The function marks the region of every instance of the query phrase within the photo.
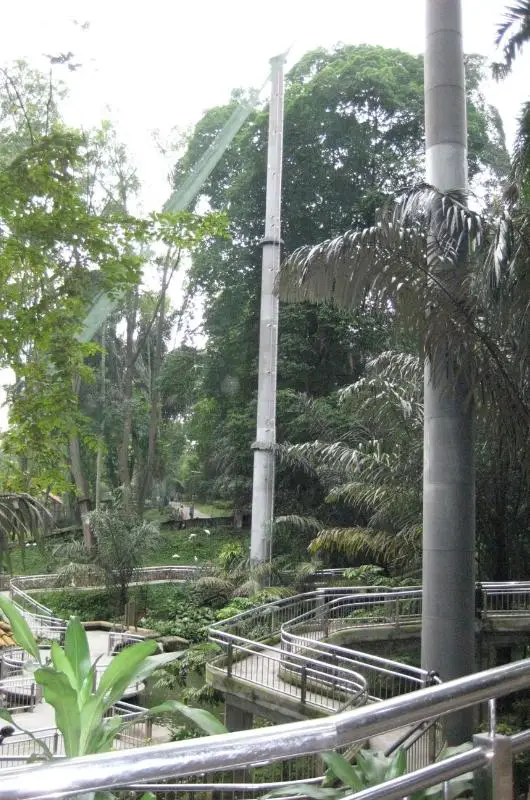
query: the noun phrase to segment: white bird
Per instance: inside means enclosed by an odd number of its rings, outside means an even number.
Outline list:
[[[190,539],[188,540],[191,540],[195,538],[196,538],[197,534],[195,533],[191,533],[188,538]]]
[[[198,560],[198,556],[196,554],[194,557],[195,562],[199,561]]]
[[[210,532],[211,533],[209,529],[203,529],[205,533],[209,536],[210,536]]]
[[[178,554],[173,554],[172,558],[175,559],[181,558],[180,557],[180,555]]]

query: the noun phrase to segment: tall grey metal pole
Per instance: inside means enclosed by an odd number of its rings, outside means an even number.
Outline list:
[[[279,302],[274,289],[280,266],[281,246],[281,195],[284,88],[283,67],[286,57],[282,55],[271,59],[271,92],[269,115],[265,234],[263,242],[258,381],[256,441],[253,445],[254,457],[251,538],[251,563],[256,564],[270,559],[274,505],[275,455],[274,446],[276,439],[276,387]]]
[[[437,671],[443,680],[450,680],[473,672],[475,667],[474,595],[475,497],[473,442],[473,409],[467,398],[468,388],[464,380],[454,374],[449,354],[439,353],[435,364],[426,360],[424,386],[423,569],[422,667]],[[465,82],[462,37],[461,0],[427,0],[425,70],[425,113],[427,181],[442,191],[467,188],[467,134]],[[457,744],[471,738],[473,717],[465,710],[448,718],[448,739],[450,744]]]

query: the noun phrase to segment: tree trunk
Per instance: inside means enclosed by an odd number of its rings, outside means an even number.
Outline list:
[[[120,483],[126,490],[130,490],[131,482],[129,456],[132,432],[132,408],[133,378],[135,358],[134,345],[134,333],[136,324],[138,292],[135,290],[129,294],[126,327],[126,350],[123,389],[123,420],[122,439],[118,455],[118,466]]]
[[[82,526],[84,546],[89,550],[93,545],[93,539],[88,519],[88,514],[90,511],[89,486],[82,465],[79,438],[76,436],[70,438],[69,445],[71,471],[76,485],[78,506],[80,511]]]
[[[166,305],[166,295],[168,283],[169,255],[164,262],[162,278],[155,350],[150,376],[150,408],[148,434],[148,448],[142,480],[140,480],[137,493],[137,509],[140,517],[143,513],[146,499],[150,494],[153,484],[153,475],[155,464],[160,418],[160,399],[159,380],[162,358]]]
[[[106,343],[106,326],[103,322],[101,337],[101,344],[102,350],[100,368],[100,380],[101,384],[100,391],[100,413],[101,417],[100,424],[100,437],[98,442],[96,466],[95,503],[96,510],[100,509],[103,467],[104,443],[104,423],[105,403],[106,391],[105,393],[106,373],[106,353],[105,349]]]
[[[475,528],[475,488],[473,442],[473,409],[468,397],[468,386],[454,371],[450,356],[440,352],[433,363],[425,362],[425,388],[423,515],[423,574],[422,665],[426,670],[436,670],[444,681],[472,673],[475,668],[474,592]],[[427,181],[442,191],[467,188],[467,153],[466,104],[461,25],[461,0],[427,0],[427,17],[425,67],[425,110]],[[467,710],[450,716],[447,720],[447,736],[450,746],[470,739],[473,728],[473,713]]]

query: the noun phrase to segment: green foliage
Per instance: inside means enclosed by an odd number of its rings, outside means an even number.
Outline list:
[[[360,45],[316,50],[306,54],[286,77],[282,236],[288,252],[305,243],[316,243],[325,234],[333,237],[346,226],[372,224],[375,210],[390,196],[423,175],[423,59],[396,50]],[[261,256],[257,245],[263,233],[268,111],[256,111],[237,137],[203,189],[213,208],[230,208],[230,241],[209,243],[193,256],[189,290],[205,299],[204,328],[209,340],[202,358],[202,390],[190,423],[190,435],[200,462],[202,484],[214,495],[232,499],[236,508],[245,508],[250,501],[252,462],[250,446],[255,436],[255,401]],[[356,311],[329,306],[280,306],[277,423],[278,441],[304,442],[315,438],[301,412],[296,419],[292,392],[320,399],[360,377],[368,357],[391,347],[402,334],[388,305],[382,312],[366,301]],[[472,121],[470,128],[470,167],[473,175],[486,165],[496,172],[506,154],[497,117],[479,94],[481,63],[470,60],[469,99]],[[324,494],[319,484],[299,470],[294,473],[280,465],[276,481],[278,513],[302,514],[323,505]],[[210,110],[199,122],[176,169],[177,180],[184,176],[232,112],[234,104]],[[331,419],[334,414],[333,402],[323,403]]]
[[[113,601],[106,590],[91,590],[81,591],[77,589],[66,588],[61,590],[31,592],[33,596],[40,602],[50,608],[57,617],[67,619],[71,616],[77,616],[81,621],[104,620],[116,620]]]
[[[38,645],[25,621],[10,602],[0,596],[0,608],[11,624],[17,642],[34,660],[37,667],[34,672],[36,682],[43,687],[44,699],[54,708],[57,728],[63,733],[66,757],[72,757],[111,750],[115,738],[126,728],[127,724],[120,716],[106,718],[105,714],[122,696],[128,686],[136,680],[144,677],[156,669],[157,664],[148,659],[158,649],[155,641],[145,641],[132,645],[115,656],[100,678],[98,686],[94,691],[95,664],[90,665],[88,644],[86,634],[78,619],[74,617],[68,622],[64,649],[53,641],[51,651],[51,663],[43,666]],[[167,706],[153,711],[167,712],[171,708]]]
[[[40,501],[24,493],[0,494],[0,565],[12,571],[11,548],[16,544],[19,552],[24,553],[27,545],[38,545],[41,552],[43,547],[43,535],[53,527],[53,521],[49,512]]]
[[[354,585],[366,586],[367,585],[381,585],[385,583],[384,571],[381,567],[371,564],[367,564],[354,568],[346,569],[344,572],[344,577]]]
[[[407,771],[406,754],[402,749],[389,758],[379,751],[361,749],[357,753],[354,767],[341,754],[334,752],[325,752],[321,756],[327,768],[322,785],[308,784],[300,784],[287,787],[290,795],[298,795],[318,800],[337,800],[368,788],[376,786],[404,775]],[[425,790],[420,790],[410,795],[410,800],[443,800],[452,800],[469,796],[472,789],[472,775],[468,774],[449,781],[446,793],[443,786],[435,786]],[[468,748],[467,744],[460,748],[451,748],[442,753],[439,760]],[[286,787],[268,793],[265,798],[275,797],[285,794]]]
[[[140,620],[141,626],[157,631],[160,635],[169,636],[179,636],[191,642],[200,642],[206,640],[208,627],[215,619],[215,613],[212,609],[195,605],[189,599],[173,603],[167,619],[161,619],[148,615]]]
[[[155,552],[160,541],[158,528],[152,523],[145,522],[136,513],[130,495],[124,492],[116,494],[111,505],[90,513],[90,525],[94,539],[94,546],[89,551],[80,541],[60,546],[55,553],[62,554],[66,562],[59,572],[59,583],[74,583],[77,575],[83,576],[89,570],[102,574],[110,594],[114,595],[118,610],[122,612],[128,597],[128,588],[135,570],[142,565],[148,554]]]
[[[226,220],[223,214],[152,214],[144,220],[126,213],[127,196],[139,189],[136,174],[127,163],[127,154],[108,123],[88,134],[66,128],[61,121],[57,102],[65,92],[46,76],[18,61],[10,70],[1,69],[2,97],[0,104],[0,221],[3,235],[0,244],[0,366],[12,368],[18,380],[10,392],[10,428],[3,438],[3,451],[10,459],[1,467],[0,484],[8,491],[64,490],[69,488],[67,445],[73,435],[79,436],[88,452],[96,443],[90,420],[80,411],[77,398],[79,381],[91,382],[93,374],[85,359],[93,357],[98,348],[81,341],[82,322],[89,306],[100,292],[120,292],[138,283],[144,256],[155,243],[179,250],[193,250],[199,241],[225,235]]]
[[[221,568],[227,572],[237,567],[248,558],[248,554],[240,541],[233,540],[223,545],[218,554],[217,560]]]
[[[216,561],[219,552],[226,543],[232,541],[237,536],[244,546],[248,548],[249,540],[248,531],[239,531],[229,527],[217,527],[210,529],[210,534],[206,533],[205,529],[198,526],[193,528],[182,530],[177,529],[171,530],[161,530],[161,541],[157,551],[146,558],[145,565],[147,566],[162,564],[195,564],[202,565]],[[197,534],[190,539],[192,533]]]
[[[192,597],[195,603],[199,606],[207,606],[214,609],[218,609],[226,604],[233,593],[235,588],[234,583],[226,578],[213,575],[201,577],[192,583],[190,591]]]

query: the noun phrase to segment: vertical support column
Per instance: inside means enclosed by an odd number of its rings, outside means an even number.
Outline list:
[[[473,672],[475,667],[474,568],[475,530],[475,486],[473,440],[474,411],[469,399],[469,387],[455,369],[450,353],[439,352],[432,363],[426,358],[424,385],[423,554],[422,667],[428,670],[437,670],[444,682]],[[425,112],[427,181],[442,191],[467,188],[467,142],[466,105],[460,0],[427,0],[425,71]],[[447,735],[449,744],[458,744],[470,738],[473,728],[473,711],[464,710],[447,718]],[[441,276],[443,280],[457,281],[456,271],[451,277]]]
[[[244,711],[232,702],[228,694],[225,699],[225,725],[230,732],[246,730],[252,729],[253,723],[253,714],[249,712]]]
[[[270,560],[274,506],[275,460],[274,446],[276,441],[276,386],[279,304],[275,286],[280,267],[281,231],[281,186],[283,135],[283,66],[285,57],[281,55],[271,60],[271,96],[269,110],[269,131],[267,172],[265,236],[262,242],[263,252],[260,319],[256,440],[253,445],[254,457],[251,535],[251,562],[255,564]]]
[[[491,751],[492,757],[487,767],[474,773],[474,796],[479,800],[513,800],[513,758],[510,737],[499,735],[489,736],[485,734],[480,734],[473,737],[473,745]]]

